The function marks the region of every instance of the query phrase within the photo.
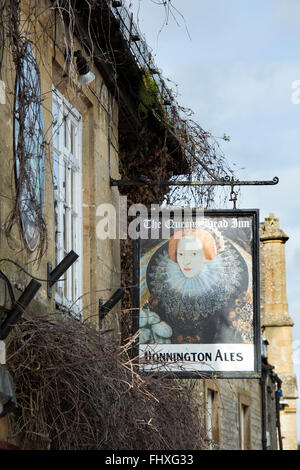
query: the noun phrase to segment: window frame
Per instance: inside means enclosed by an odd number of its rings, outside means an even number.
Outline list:
[[[212,380],[207,380],[205,384],[205,421],[206,429],[208,436],[210,440],[209,449],[219,448],[220,442],[220,397],[219,390]]]
[[[251,450],[251,396],[244,392],[240,392],[238,396],[238,410],[239,428],[239,432],[240,450]]]
[[[33,49],[29,41],[25,41],[22,47],[23,56],[21,62],[21,68],[15,78],[14,104],[13,131],[13,144],[14,158],[15,180],[17,195],[20,205],[20,218],[23,235],[27,247],[30,252],[34,252],[40,242],[41,230],[40,223],[44,213],[45,189],[45,160],[44,137],[44,116],[42,102],[40,72]],[[36,92],[36,99],[26,104],[20,105],[19,94],[30,93],[33,87]],[[22,150],[19,156],[19,144],[20,118],[23,123],[23,130],[22,141],[25,148],[25,157]],[[20,155],[24,166],[25,176],[20,177]],[[20,106],[22,108],[21,112],[25,115],[20,117]],[[30,188],[26,187],[29,181]],[[31,201],[33,196],[35,204]],[[38,205],[39,209],[35,209]]]
[[[72,248],[76,253],[80,256],[65,273],[62,280],[57,281],[55,293],[55,300],[58,306],[67,310],[78,319],[82,318],[83,266],[82,260],[83,242],[82,211],[82,116],[62,94],[53,86],[52,91],[52,114],[53,118],[52,135],[53,190],[54,200],[55,257],[56,266]],[[72,142],[72,133],[67,131],[67,122],[76,127]],[[57,190],[55,186],[55,169],[53,165],[57,165],[58,173]],[[57,124],[54,120],[54,107],[56,103],[57,113]],[[72,217],[76,222],[75,228],[72,222]],[[56,209],[55,204],[57,204],[57,221],[56,218]],[[73,153],[70,151],[73,144]],[[55,163],[55,154],[58,158]]]

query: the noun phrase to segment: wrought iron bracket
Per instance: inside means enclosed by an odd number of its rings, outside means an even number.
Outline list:
[[[6,310],[6,314],[5,319],[0,319],[0,340],[4,340],[9,334],[11,330],[17,322],[37,293],[41,286],[41,285],[34,277],[17,300],[11,295],[13,303],[11,310]],[[72,249],[52,271],[51,263],[47,263],[47,289],[48,297],[51,296],[51,288],[60,278],[64,273],[76,260],[79,256]],[[3,279],[7,280],[6,275]]]
[[[279,177],[274,177],[273,180],[265,181],[254,180],[252,181],[244,181],[236,180],[232,177],[229,176],[219,180],[205,181],[158,181],[152,180],[146,177],[143,177],[137,180],[117,180],[110,177],[110,186],[124,187],[129,186],[190,186],[241,186],[274,185],[278,184],[279,180]]]
[[[71,250],[56,267],[52,270],[52,264],[48,262],[47,265],[47,294],[48,298],[52,298],[52,287],[75,261],[76,261],[79,256],[79,255],[72,250]]]
[[[234,209],[236,209],[237,194],[234,190],[234,186],[258,186],[275,185],[279,183],[279,179],[276,175],[273,180],[263,181],[258,180],[246,181],[242,181],[234,179],[234,177],[227,176],[224,178],[219,180],[203,181],[156,181],[152,180],[145,176],[141,176],[138,180],[117,180],[110,177],[110,186],[116,186],[119,188],[130,186],[231,186],[231,191],[229,200],[233,202]]]
[[[105,317],[117,303],[121,300],[123,296],[125,291],[124,288],[120,288],[110,297],[111,298],[105,302],[107,303],[103,303],[103,299],[99,298],[98,310],[99,318],[99,327],[101,330],[102,326],[102,322]]]
[[[14,304],[11,309],[7,314],[6,319],[1,323],[0,332],[0,340],[5,340],[11,330],[17,322],[32,300],[41,286],[41,284],[34,279],[32,279],[16,302]]]

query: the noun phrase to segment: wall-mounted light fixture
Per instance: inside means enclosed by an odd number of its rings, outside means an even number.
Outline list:
[[[81,83],[88,83],[92,82],[95,78],[95,77],[94,73],[90,71],[89,67],[86,60],[82,55],[82,51],[78,50],[74,52],[74,56],[76,57],[76,63],[78,75],[78,82]]]

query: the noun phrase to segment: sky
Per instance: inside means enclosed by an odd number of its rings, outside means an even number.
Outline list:
[[[217,136],[230,135],[230,142],[220,141],[221,147],[239,180],[271,180],[276,176],[280,179],[277,186],[243,187],[238,199],[237,208],[244,209],[259,208],[261,221],[271,213],[279,217],[281,227],[290,238],[286,245],[287,290],[289,313],[295,324],[293,330],[294,365],[300,391],[300,301],[299,296],[300,274],[300,212],[299,208],[300,184],[300,2],[296,0],[195,0],[172,0],[172,7],[167,17],[161,0],[126,0],[134,19],[144,34],[158,67],[163,75],[174,82],[173,88],[179,93],[177,100],[179,104],[192,109],[194,113],[193,118],[206,130]],[[298,403],[298,441],[300,441],[300,407]]]

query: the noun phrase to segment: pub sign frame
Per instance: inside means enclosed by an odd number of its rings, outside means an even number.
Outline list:
[[[260,299],[259,256],[259,210],[205,210],[200,217],[196,209],[189,209],[189,217],[183,209],[166,210],[161,209],[154,216],[152,211],[140,213],[139,220],[140,233],[133,243],[134,262],[133,315],[133,333],[138,335],[132,351],[141,372],[159,376],[189,378],[260,378],[261,372]],[[161,230],[166,225],[170,229],[167,236]]]

